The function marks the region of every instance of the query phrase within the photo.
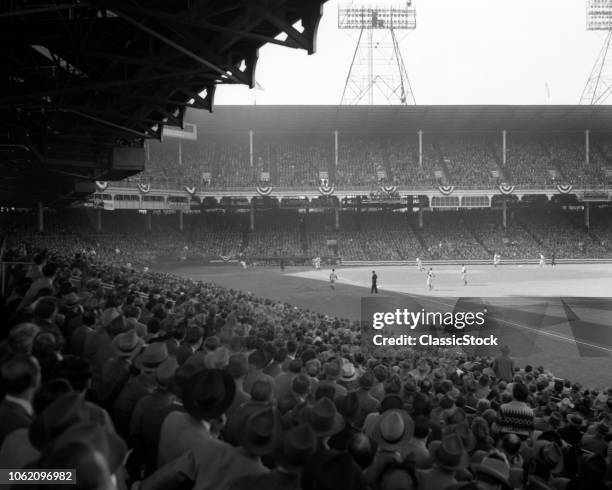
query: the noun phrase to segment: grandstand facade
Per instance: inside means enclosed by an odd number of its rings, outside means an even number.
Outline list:
[[[182,190],[186,187],[194,190],[199,197],[236,195],[247,196],[263,184],[273,188],[272,193],[279,197],[297,192],[316,191],[322,180],[344,195],[384,185],[397,187],[400,192],[435,191],[442,187],[453,187],[459,192],[497,190],[499,185],[514,186],[517,191],[554,189],[559,185],[583,190],[607,187],[612,181],[612,112],[605,106],[419,106],[415,107],[277,106],[228,106],[217,109],[214,119],[193,113],[191,121],[197,125],[200,138],[195,141],[166,140],[148,145],[146,171],[123,182],[119,186],[136,188],[135,184],[141,184],[156,190]]]
[[[612,111],[606,106],[419,106],[415,107],[255,106],[227,106],[218,108],[213,119],[203,114],[191,114],[189,119],[197,128],[198,140],[169,139],[148,144],[146,171],[120,182],[97,181],[97,191],[86,205],[92,232],[103,233],[116,229],[117,211],[133,218],[139,212],[137,228],[151,234],[163,230],[155,223],[164,221],[180,235],[179,243],[191,236],[173,255],[237,257],[240,253],[256,260],[287,258],[305,261],[316,255],[351,261],[432,259],[437,260],[488,260],[496,251],[509,260],[533,259],[543,253],[563,259],[599,259],[611,257],[610,202],[612,198]],[[179,252],[191,243],[190,254]]]

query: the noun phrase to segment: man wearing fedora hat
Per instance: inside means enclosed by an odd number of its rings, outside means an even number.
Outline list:
[[[566,415],[567,424],[557,431],[563,441],[568,444],[573,446],[579,444],[583,436],[583,432],[585,424],[582,415],[578,413],[571,413]]]
[[[149,474],[154,470],[157,463],[157,454],[162,424],[167,415],[171,412],[180,408],[176,403],[178,398],[170,389],[174,380],[174,376],[179,366],[177,360],[173,358],[168,358],[157,367],[155,374],[157,385],[154,391],[139,400],[131,417],[129,435],[127,441],[137,455],[137,460],[141,462],[145,469],[145,475]]]
[[[116,424],[117,432],[125,438],[129,435],[129,426],[132,413],[139,400],[153,391],[157,385],[155,378],[155,372],[158,366],[168,358],[167,346],[163,343],[154,343],[147,346],[141,354],[134,359],[134,365],[140,372],[129,379],[118,396],[114,404],[114,420]]]
[[[118,487],[117,482],[122,481],[124,473],[123,464],[127,451],[124,441],[113,432],[108,431],[103,426],[91,421],[83,421],[70,426],[53,441],[42,453],[39,459],[32,466],[38,468],[74,468],[79,479],[78,485],[87,488],[103,488],[112,489]],[[86,464],[83,458],[89,450],[93,450],[95,456],[92,460],[103,464],[105,471],[101,472],[91,464]],[[105,474],[102,479],[100,473]]]
[[[465,450],[460,437],[453,434],[448,434],[440,441],[432,441],[429,448],[432,457],[433,465],[432,469],[420,470],[416,473],[419,481],[419,488],[430,489],[442,489],[458,483],[455,474],[467,468],[470,461],[469,455]]]
[[[267,473],[268,469],[261,464],[261,456],[272,453],[279,437],[279,425],[274,411],[270,408],[265,408],[253,413],[245,420],[241,428],[240,446],[236,447],[215,438],[210,438],[201,442],[195,447],[184,452],[167,464],[161,467],[141,483],[140,490],[163,490],[180,486],[202,490],[217,490],[228,489],[233,483],[245,476]],[[204,410],[207,404],[203,404],[198,410]]]
[[[187,327],[184,340],[176,353],[176,357],[179,363],[182,364],[191,356],[199,350],[202,345],[204,331],[202,327],[194,325]]]
[[[534,444],[531,453],[531,458],[527,467],[528,479],[526,488],[530,490],[533,489],[548,488],[552,480],[552,476],[558,474],[562,471],[564,466],[563,453],[561,448],[557,443],[543,439],[538,439]]]
[[[107,408],[112,406],[124,386],[127,382],[130,376],[134,358],[140,353],[143,347],[144,343],[134,330],[116,335],[112,341],[112,345],[116,354],[104,363],[102,370],[102,378],[92,385],[92,389],[97,397],[97,401]]]
[[[286,396],[292,392],[292,386],[293,380],[302,372],[302,361],[298,359],[292,359],[287,365],[287,369],[274,378],[274,393],[277,400]]]
[[[501,490],[510,484],[510,466],[504,454],[497,450],[493,450],[483,458],[481,462],[472,464],[471,468],[474,474],[475,480],[479,490]]]
[[[254,488],[284,490],[301,490],[300,476],[304,464],[308,457],[313,454],[316,448],[316,438],[314,433],[308,425],[302,424],[286,431],[275,446],[273,454],[276,465],[272,472],[246,476],[234,481],[229,490],[250,490]]]
[[[374,375],[370,370],[358,377],[358,388],[356,392],[359,402],[359,413],[355,421],[355,425],[361,428],[368,414],[377,412],[380,404],[378,400],[371,395],[370,391],[374,385],[376,380]]]
[[[303,409],[300,415],[304,422],[311,426],[318,440],[319,448],[327,448],[327,443],[330,437],[340,432],[344,427],[344,421],[342,416],[337,412],[336,405],[329,398],[323,397],[312,405]]]
[[[224,429],[224,439],[232,444],[236,444],[240,435],[240,428],[244,420],[256,411],[273,406],[272,401],[272,385],[264,380],[256,380],[252,386],[250,394],[249,400],[243,403],[229,415],[226,411],[227,419]]]
[[[329,386],[333,387],[335,393],[334,398],[338,398],[347,394],[347,390],[345,387],[338,383],[338,381],[342,373],[342,366],[339,359],[334,359],[327,362],[324,366],[325,379],[321,381],[313,388],[313,393],[319,386]]]
[[[331,449],[342,450],[346,450],[354,435],[360,432],[360,428],[355,425],[355,420],[359,413],[359,400],[355,392],[349,392],[346,396],[338,398],[335,402],[339,413],[341,414],[344,420],[344,426],[342,430],[329,438],[328,445]]]
[[[41,379],[40,366],[36,358],[21,353],[5,361],[0,367],[0,377],[6,394],[0,403],[0,446],[8,434],[17,429],[29,427],[32,422],[33,411],[32,402],[35,392],[40,384]]]
[[[211,439],[212,423],[218,418],[222,417],[231,404],[235,393],[235,384],[231,377],[225,371],[213,369],[203,369],[190,376],[182,390],[182,403],[185,411],[177,410],[167,415],[161,427],[158,450],[158,467],[172,461],[190,449],[198,447]]]
[[[608,443],[605,438],[610,434],[610,426],[605,420],[601,420],[590,427],[581,439],[581,444],[582,448],[595,454],[601,454],[605,456],[607,455]]]
[[[408,413],[402,409],[393,409],[383,412],[373,425],[372,432],[372,438],[376,443],[378,447],[378,453],[375,462],[383,453],[394,453],[399,455],[401,461],[409,454],[410,450],[409,443],[413,436],[414,432],[414,422]]]
[[[264,373],[263,369],[267,366],[269,359],[264,351],[260,349],[257,349],[248,356],[249,372],[246,377],[243,385],[246,392],[250,393],[253,383],[258,380],[263,380],[268,382],[274,387],[274,378]]]
[[[231,376],[234,381],[235,387],[235,395],[231,405],[226,412],[228,419],[231,418],[232,414],[244,403],[248,402],[251,398],[250,394],[244,391],[243,386],[245,378],[248,373],[248,362],[246,358],[243,354],[239,353],[230,356],[228,365],[226,369],[227,373]]]

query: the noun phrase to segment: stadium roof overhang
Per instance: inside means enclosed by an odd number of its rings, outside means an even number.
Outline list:
[[[187,119],[198,124],[199,130],[210,133],[227,131],[244,132],[250,130],[272,133],[330,133],[336,130],[341,132],[366,134],[377,133],[415,133],[420,130],[424,132],[500,132],[505,129],[510,132],[547,132],[562,131],[580,132],[588,129],[592,132],[612,132],[612,106],[555,106],[551,105],[537,106],[494,105],[480,106],[458,105],[377,106],[227,106],[217,107],[214,122],[195,114],[189,114]]]
[[[146,138],[160,138],[164,125],[182,126],[186,108],[212,110],[216,86],[223,84],[242,84],[254,87],[259,48],[268,43],[314,52],[318,25],[325,0],[259,0],[240,2],[221,0],[133,0],[129,2],[118,0],[15,0],[0,7],[1,72],[0,87],[0,202],[66,197],[81,184],[98,179],[118,180],[143,169],[144,161],[143,143]],[[81,185],[81,192],[89,188]]]

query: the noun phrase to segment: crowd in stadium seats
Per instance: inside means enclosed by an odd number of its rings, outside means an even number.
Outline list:
[[[490,188],[495,182],[490,173],[490,169],[492,157],[490,155],[484,138],[473,137],[462,135],[460,136],[445,136],[438,139],[438,143],[443,161],[445,165],[448,176],[448,183],[452,185],[465,186],[478,186]]]
[[[424,227],[419,232],[423,238],[428,247],[428,256],[434,259],[445,259],[449,258],[464,259],[484,259],[490,257],[490,253],[478,242],[474,235],[466,225],[463,216],[458,216],[452,213],[434,213],[426,218]]]
[[[290,256],[294,257],[304,255],[300,240],[299,234],[294,232],[255,232],[250,234],[249,233],[248,244],[242,252],[249,257],[264,257],[269,256],[273,257],[280,256]]]
[[[505,179],[510,183],[516,185],[525,185],[538,186],[547,185],[552,183],[552,178],[550,172],[552,165],[550,158],[542,146],[541,142],[536,136],[522,135],[511,135],[507,136],[507,143],[506,166],[501,166]],[[502,150],[501,141],[496,143],[497,152],[501,160]]]
[[[558,136],[549,137],[543,141],[550,152],[552,161],[560,172],[560,179],[565,183],[572,183],[576,185],[587,185],[600,184],[606,181],[603,170],[598,159],[593,158],[591,163],[586,163],[584,147],[584,139],[576,137]]]
[[[504,229],[500,218],[501,212],[495,213],[473,211],[464,215],[464,218],[477,238],[485,248],[490,256],[497,253],[505,258],[512,259],[518,259],[526,257],[537,257],[542,250],[542,248],[528,232],[510,215],[508,220],[506,229]]]
[[[254,186],[261,183],[262,172],[268,173],[271,185],[285,187],[310,187],[320,185],[320,172],[327,172],[329,181],[337,186],[362,186],[377,187],[382,179],[386,185],[432,186],[440,183],[468,187],[478,186],[489,188],[503,180],[516,185],[536,186],[567,182],[576,185],[601,185],[608,181],[604,170],[612,163],[609,140],[600,137],[592,144],[590,164],[585,164],[583,134],[526,134],[509,132],[507,138],[507,162],[503,166],[501,137],[497,134],[480,135],[469,133],[423,135],[423,166],[419,165],[417,134],[377,133],[366,135],[340,133],[338,141],[338,163],[335,167],[333,134],[317,133],[299,137],[285,134],[255,134],[253,138],[253,158],[251,163],[249,135],[207,135],[196,141],[166,140],[162,143],[148,143],[146,171],[119,184],[133,186],[136,182],[149,183],[154,187],[180,188],[185,185],[201,188],[210,187]]]
[[[9,247],[12,258],[33,262],[9,269],[9,287],[2,301],[0,356],[0,465],[5,468],[76,469],[79,488],[160,490],[169,488],[337,490],[550,489],[607,489],[612,481],[612,387],[591,387],[558,378],[544,367],[518,365],[505,345],[493,356],[477,356],[451,350],[410,351],[382,357],[362,350],[359,323],[296,308],[241,292],[165,274],[134,271],[113,255],[74,253],[72,238]],[[468,239],[462,234],[451,230],[451,241]]]
[[[548,259],[554,253],[557,258],[604,258],[612,256],[612,222],[606,209],[592,209],[591,230],[584,230],[584,212],[564,210],[553,204],[526,208],[509,206],[506,230],[502,225],[501,210],[437,211],[423,213],[423,228],[418,227],[416,213],[356,211],[344,210],[339,212],[339,229],[335,228],[334,212],[306,213],[284,209],[256,211],[255,231],[249,231],[249,212],[211,212],[183,215],[184,230],[179,232],[178,215],[158,213],[151,216],[151,231],[146,231],[145,216],[127,211],[103,212],[103,231],[95,232],[95,218],[91,212],[82,210],[62,213],[63,218],[52,212],[46,212],[46,233],[41,235],[34,232],[36,220],[31,213],[18,213],[9,219],[7,214],[0,214],[0,221],[16,243],[32,242],[36,245],[61,243],[70,235],[70,253],[93,250],[103,259],[118,258],[133,265],[148,265],[156,260],[177,259],[186,260],[244,256],[253,260],[284,257],[305,259],[318,256],[346,260],[385,260],[444,259],[449,260],[491,259],[496,252],[506,259],[537,259],[542,252]]]
[[[541,213],[519,213],[518,218],[524,225],[525,229],[541,244],[544,250],[554,251],[559,258],[578,257],[588,257],[599,258],[608,256],[610,252],[609,248],[577,225],[577,219],[568,221],[568,215],[564,215],[554,210]]]

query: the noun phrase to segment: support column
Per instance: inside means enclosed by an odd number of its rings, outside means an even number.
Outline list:
[[[250,231],[253,232],[255,231],[255,203],[254,198],[252,198],[250,204]]]
[[[252,167],[254,166],[253,153],[253,134],[254,134],[252,130],[249,130],[249,153],[250,163],[250,167]]]
[[[146,227],[146,231],[149,232],[153,231],[152,230],[152,215],[149,209],[147,212],[145,216]]]
[[[423,209],[420,207],[418,211],[418,228],[421,229],[423,228]]]
[[[335,209],[334,207],[335,215],[335,228],[336,232],[338,229],[339,231],[340,225],[339,209],[337,206]]]
[[[586,230],[590,230],[590,204],[589,202],[585,202],[584,207],[584,225],[586,229]]]
[[[418,133],[419,154],[419,165],[422,169],[423,165],[423,142],[422,138],[423,134],[422,130],[419,130]]]
[[[96,213],[96,230],[97,232],[101,232],[102,230],[102,210],[101,208],[97,208]]]
[[[587,128],[587,130],[585,130],[585,163],[588,165],[590,162],[590,132]]]
[[[182,209],[179,209],[178,211],[179,223],[179,231],[182,232],[183,232],[184,228],[184,218],[183,214],[184,214]]]
[[[502,202],[502,224],[504,229],[508,228],[507,227],[507,201],[504,199]]]
[[[503,129],[502,134],[502,162],[503,166],[506,166],[507,158],[507,131]]]
[[[43,204],[40,200],[37,204],[37,210],[38,232],[43,234],[44,230],[44,208]]]
[[[335,167],[339,166],[338,165],[338,158],[339,150],[338,141],[338,137],[339,133],[337,129],[334,132],[334,159]]]

